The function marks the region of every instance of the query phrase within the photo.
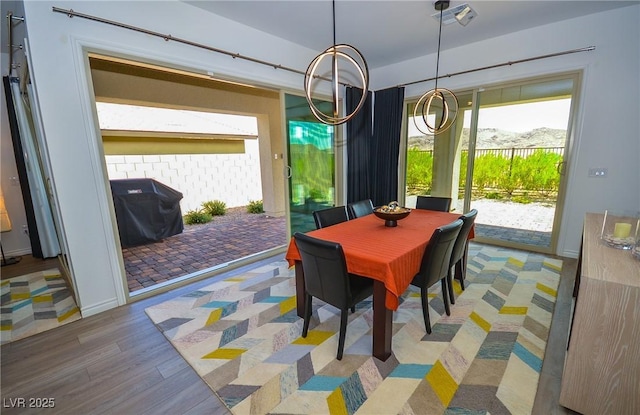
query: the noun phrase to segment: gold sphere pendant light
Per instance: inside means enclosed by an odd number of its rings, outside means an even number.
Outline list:
[[[414,123],[417,129],[424,134],[436,134],[444,132],[452,126],[457,116],[459,106],[457,98],[453,92],[448,89],[438,87],[439,62],[443,11],[449,7],[449,0],[437,0],[434,5],[435,9],[440,11],[437,57],[435,83],[435,87],[421,96],[416,105],[414,111]],[[423,131],[417,120],[419,113],[427,128],[428,132]],[[431,123],[428,119],[430,113],[435,114],[435,122]]]
[[[335,0],[333,2],[333,45],[317,56],[313,59],[306,70],[304,83],[305,95],[311,111],[315,118],[321,122],[328,125],[339,125],[345,123],[355,116],[363,106],[366,100],[369,83],[369,76],[368,67],[366,61],[360,52],[353,46],[346,44],[336,44],[335,25]],[[357,106],[351,113],[341,117],[339,114],[339,94],[341,81],[340,80],[339,60],[343,60],[354,67],[359,79],[363,92],[362,96]],[[317,108],[312,99],[312,93],[314,81],[320,79],[326,80],[326,78],[316,74],[322,62],[327,58],[331,58],[332,110],[333,108],[333,114],[325,114]]]

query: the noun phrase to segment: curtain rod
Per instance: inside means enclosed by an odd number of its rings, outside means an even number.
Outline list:
[[[162,38],[166,41],[173,41],[204,49],[229,56],[235,59],[241,59],[279,69],[304,75],[306,71],[302,71],[281,65],[258,59],[231,52],[173,36],[169,34],[164,34],[135,26],[90,15],[77,12],[72,9],[67,10],[53,6],[51,11],[59,13],[66,14],[69,18],[78,17],[118,27]]]
[[[495,68],[505,66],[510,66],[514,64],[543,59],[553,57],[570,54],[595,50],[595,46],[586,47],[549,54],[543,55],[512,61],[471,69],[439,76],[438,79],[460,75]],[[435,77],[419,80],[397,85],[397,87],[403,87],[419,83],[435,80],[437,78]]]
[[[164,34],[146,29],[82,13],[77,12],[72,9],[64,9],[53,6],[52,11],[58,13],[66,14],[69,18],[78,17],[134,31],[161,38],[167,41],[174,41],[188,45],[204,49],[229,56],[235,59],[241,59],[271,67],[275,69],[280,69],[299,74],[304,76],[306,72],[300,70],[258,59],[231,52],[173,36],[169,34]],[[448,74],[438,77],[439,78],[456,76],[473,72],[505,66],[563,55],[575,53],[595,50],[595,46],[587,47],[544,55],[482,67]],[[434,77],[397,85],[397,87],[401,87],[434,80]],[[330,80],[322,77],[318,77],[321,79]]]

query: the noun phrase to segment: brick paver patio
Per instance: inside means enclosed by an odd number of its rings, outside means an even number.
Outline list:
[[[249,214],[242,209],[230,209],[226,215],[214,217],[214,221],[201,225],[186,225],[183,233],[175,235],[158,242],[134,247],[122,248],[129,291],[134,292],[138,290],[193,273],[199,272],[218,265],[287,244],[286,217],[269,217],[263,214]]]

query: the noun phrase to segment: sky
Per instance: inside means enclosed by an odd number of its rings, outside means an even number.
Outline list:
[[[570,99],[566,99],[504,106],[500,107],[481,108],[478,121],[478,128],[494,128],[518,133],[526,132],[543,127],[566,130],[568,123],[570,107]],[[411,121],[408,127],[410,136],[422,135]],[[466,111],[463,126],[469,129],[471,120],[471,111]]]
[[[478,120],[478,128],[496,128],[513,132],[527,132],[537,128],[545,127],[555,129],[566,129],[568,124],[570,105],[570,99],[558,100],[496,107],[481,109]],[[465,119],[464,127],[470,127],[470,114]]]

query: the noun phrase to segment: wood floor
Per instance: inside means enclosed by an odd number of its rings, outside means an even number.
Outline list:
[[[99,314],[1,347],[1,393],[3,414],[45,413],[50,414],[225,414],[229,413],[205,383],[183,359],[146,316],[143,309],[183,294],[187,293],[212,282],[208,280],[199,282]],[[558,404],[558,398],[568,330],[572,291],[576,267],[576,260],[565,259],[555,310],[533,414],[574,414]],[[54,407],[46,410],[28,407],[30,403],[52,403]],[[253,264],[217,277],[222,278],[254,267],[259,264]],[[283,257],[279,255],[259,262],[262,265]]]
[[[62,271],[64,271],[63,266],[62,268],[58,258],[44,259],[36,258],[30,255],[22,255],[18,263],[5,266],[2,267],[0,271],[0,278],[4,280],[38,271],[41,271],[53,268],[58,268]]]

